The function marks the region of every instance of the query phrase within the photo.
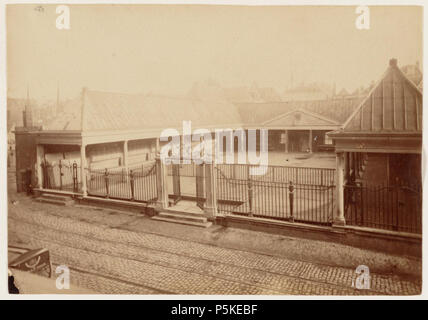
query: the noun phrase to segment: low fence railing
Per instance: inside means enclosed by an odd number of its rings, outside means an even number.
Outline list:
[[[266,167],[266,173],[262,175],[250,175],[249,167],[256,168],[256,166],[243,164],[218,164],[216,165],[224,177],[232,179],[241,179],[246,180],[248,179],[260,181],[275,182],[287,182],[291,181],[297,185],[317,185],[326,186],[335,185],[335,169],[327,168],[294,167],[278,166],[274,166],[270,165]]]
[[[88,169],[86,174],[88,195],[101,197],[144,202],[154,202],[157,198],[157,189],[156,166],[153,162],[152,164],[146,164],[126,170],[127,169],[106,169],[102,170],[98,169]]]
[[[414,233],[422,233],[422,195],[420,186],[392,185],[382,184],[384,185],[372,186],[365,185],[357,186],[346,185],[344,188],[345,206],[345,216],[346,224],[350,225]]]
[[[250,166],[244,165],[217,165],[216,170],[217,188],[218,210],[226,214],[242,215],[316,224],[329,225],[332,221],[335,196],[335,187],[332,180],[327,184],[330,178],[334,177],[334,173],[329,169],[305,170],[309,168],[297,168],[277,167],[268,167],[268,175],[260,176],[251,176],[249,172]],[[320,173],[326,180],[313,177],[311,171]],[[298,177],[302,178],[298,183],[292,180]],[[314,184],[307,183],[312,181]],[[315,184],[318,180],[319,184]]]

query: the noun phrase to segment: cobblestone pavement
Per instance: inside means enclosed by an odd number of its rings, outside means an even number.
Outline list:
[[[262,294],[285,295],[291,294],[332,295],[354,295],[363,294],[390,295],[414,295],[420,293],[422,283],[418,280],[411,280],[389,275],[371,274],[371,290],[358,290],[353,288],[352,284],[356,276],[354,269],[336,267],[199,243],[158,234],[125,230],[120,226],[142,217],[135,215],[82,207],[60,207],[53,205],[37,203],[26,197],[20,197],[19,203],[9,206],[8,226],[10,243],[50,249],[53,265],[63,264],[69,266],[71,271],[71,283],[101,293],[120,294]]]

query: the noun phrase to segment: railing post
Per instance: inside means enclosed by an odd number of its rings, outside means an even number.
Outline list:
[[[82,143],[80,152],[81,152],[80,166],[81,166],[80,174],[81,182],[82,186],[81,189],[83,196],[87,196],[86,174],[85,167],[86,169],[86,145]]]
[[[130,174],[130,179],[131,195],[131,201],[135,200],[134,199],[134,177],[133,170],[130,170],[129,176]]]
[[[289,200],[290,218],[290,222],[294,222],[294,215],[293,211],[294,207],[294,186],[292,181],[290,181],[289,186]]]
[[[254,198],[253,183],[251,179],[250,171],[250,167],[251,166],[247,165],[247,174],[248,184],[247,182],[248,190],[249,208],[249,216],[251,216],[252,217],[254,213]]]
[[[253,216],[254,212],[254,207],[253,198],[254,200],[253,193],[253,185],[251,180],[249,180],[248,183],[248,189],[249,207],[249,215],[252,216]]]
[[[62,162],[60,158],[59,160],[59,178],[60,186],[60,190],[62,190],[62,186],[63,184],[62,179],[63,175],[62,170]]]
[[[73,185],[73,192],[77,192],[78,190],[78,186],[77,169],[77,164],[75,161],[72,166]]]
[[[106,194],[106,198],[109,198],[109,175],[108,170],[109,169],[105,168],[104,178],[105,178]]]
[[[156,168],[157,190],[157,204],[158,210],[161,210],[168,207],[168,190],[166,182],[166,169],[165,165],[162,160],[159,153],[157,153],[156,156]]]
[[[40,176],[42,177],[39,181],[40,188],[42,189],[47,187],[46,178],[46,168],[44,160],[40,165],[41,170],[41,174]]]

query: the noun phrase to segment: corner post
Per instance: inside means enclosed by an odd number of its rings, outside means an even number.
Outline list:
[[[157,195],[158,199],[156,204],[157,210],[161,210],[167,208],[168,206],[168,193],[166,181],[166,174],[167,174],[165,165],[162,160],[159,153],[157,153],[155,158],[156,162],[156,168],[157,190]]]
[[[341,226],[345,226],[344,207],[344,152],[337,152],[336,155],[336,206],[335,215],[333,218],[333,225]]]
[[[207,161],[205,164],[205,182],[206,196],[206,200],[204,208],[204,212],[208,217],[208,219],[215,219],[217,212],[217,199],[216,186],[215,169],[215,165],[213,161],[209,163]]]
[[[44,146],[42,145],[37,144],[36,147],[36,168],[35,173],[36,171],[37,184],[36,184],[39,189],[43,189],[43,180],[42,163],[44,155]]]

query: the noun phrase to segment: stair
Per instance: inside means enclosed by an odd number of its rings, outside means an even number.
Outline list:
[[[69,196],[53,194],[48,194],[44,193],[39,197],[35,200],[42,203],[55,204],[55,205],[68,206],[72,205],[76,202]]]
[[[206,228],[210,227],[212,224],[212,222],[209,222],[206,217],[200,214],[196,214],[187,212],[182,212],[174,211],[166,209],[166,210],[160,212],[155,216],[151,218],[154,220],[182,224],[189,225]]]

